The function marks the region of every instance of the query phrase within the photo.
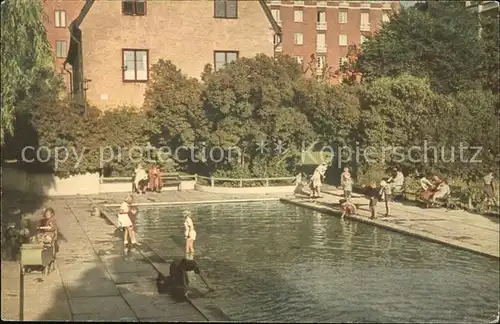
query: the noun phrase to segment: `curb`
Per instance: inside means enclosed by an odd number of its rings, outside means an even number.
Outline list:
[[[478,254],[491,258],[499,259],[499,256],[491,253],[482,251],[473,246],[468,244],[455,242],[435,235],[426,233],[418,230],[411,230],[406,227],[388,223],[378,220],[372,220],[368,218],[360,215],[346,215],[345,217],[353,220],[387,229],[396,232],[416,237],[437,243],[443,244],[455,248],[457,248]],[[285,198],[281,198],[280,201],[298,206],[315,210],[323,213],[340,217],[342,215],[342,211],[333,209],[332,207],[320,206],[314,204],[316,203],[298,201]],[[367,213],[364,209],[360,209],[363,213]]]

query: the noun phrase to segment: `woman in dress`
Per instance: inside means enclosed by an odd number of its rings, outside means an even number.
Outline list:
[[[184,219],[186,245],[185,247],[186,257],[191,257],[192,258],[194,254],[194,242],[196,239],[196,233],[190,211],[185,210],[183,213]]]

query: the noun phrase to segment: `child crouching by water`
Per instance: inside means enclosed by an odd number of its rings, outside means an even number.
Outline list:
[[[339,203],[343,209],[343,214],[342,212],[341,220],[343,220],[345,215],[352,215],[356,214],[357,210],[357,209],[354,203],[349,199],[341,199]]]

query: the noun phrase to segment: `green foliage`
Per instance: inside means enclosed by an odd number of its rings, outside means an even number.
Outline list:
[[[37,98],[46,91],[59,91],[60,81],[53,74],[53,58],[50,45],[47,40],[43,20],[43,5],[41,0],[18,0],[2,2],[1,11],[2,26],[1,31],[1,40],[2,54],[0,60],[2,110],[1,115],[1,127],[0,138],[3,146],[6,134],[13,135],[16,116],[30,111],[33,107],[33,99]]]
[[[373,37],[364,43],[362,47],[362,54],[357,62],[365,80],[369,81],[382,76],[396,76],[403,73],[407,73],[419,77],[428,77],[433,89],[441,93],[447,93],[476,87],[482,83],[481,76],[481,71],[484,49],[483,41],[479,37],[479,21],[477,15],[459,6],[434,1],[430,7],[422,11],[417,7],[404,10],[388,23]]]
[[[202,86],[196,79],[187,77],[169,61],[161,60],[153,66],[151,72],[151,78],[145,96],[145,101],[143,107],[147,113],[154,144],[159,145],[168,145],[172,148],[181,145],[193,145],[198,138],[206,133],[206,121],[201,99]]]
[[[210,145],[228,148],[237,146],[242,152],[242,164],[252,167],[257,160],[265,166],[265,171],[257,171],[264,174],[280,168],[296,157],[302,146],[302,141],[312,141],[315,137],[314,131],[307,118],[295,101],[297,89],[304,81],[303,73],[297,63],[289,57],[283,56],[276,59],[260,55],[252,59],[243,58],[230,64],[225,68],[210,75],[205,75],[206,82],[203,96],[206,115],[210,126],[210,133],[207,141]],[[284,143],[287,152],[285,156],[275,151],[273,146],[280,142]],[[233,164],[221,163],[211,163],[210,168],[214,170],[221,168],[234,168]],[[263,140],[268,144],[266,153],[261,154],[255,145]]]

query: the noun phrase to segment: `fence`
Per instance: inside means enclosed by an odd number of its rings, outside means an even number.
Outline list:
[[[234,187],[254,187],[258,186],[269,187],[277,184],[282,185],[291,185],[296,179],[296,177],[258,178],[226,178],[208,177],[197,175],[173,173],[162,175],[163,182],[180,181],[194,181],[197,183],[204,182],[211,187],[216,187],[216,184],[227,183],[235,184]],[[132,181],[132,177],[100,177],[100,183],[128,183]]]
[[[206,182],[210,184],[210,187],[216,187],[216,182],[231,183],[229,184],[236,183],[238,187],[257,187],[251,184],[259,184],[264,187],[269,187],[273,185],[277,185],[277,181],[281,185],[291,185],[296,179],[296,177],[288,177],[266,178],[222,178],[199,176],[198,174],[197,179],[205,180]]]

